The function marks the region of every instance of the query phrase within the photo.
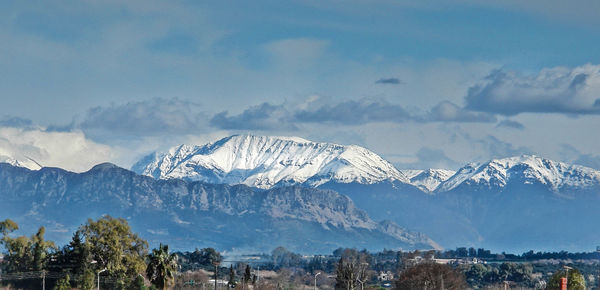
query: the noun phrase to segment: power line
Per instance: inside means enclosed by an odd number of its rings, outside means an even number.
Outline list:
[[[0,273],[0,281],[14,281],[32,279],[43,279],[44,277],[47,279],[61,279],[69,275],[70,281],[84,281],[83,275],[72,275],[66,272],[60,272],[38,271],[31,271],[29,272],[20,272],[4,273]],[[109,276],[102,278],[102,283],[111,284],[115,284],[121,281],[120,280]]]

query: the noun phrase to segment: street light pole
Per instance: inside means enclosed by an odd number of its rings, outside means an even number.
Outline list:
[[[321,274],[321,272],[319,272],[315,274],[314,279],[314,290],[318,289],[317,288],[317,276]]]
[[[108,268],[104,268],[104,269],[98,272],[97,275],[97,290],[100,290],[100,285],[99,287],[100,283],[99,277],[100,273],[101,273],[108,270],[106,269]]]
[[[567,287],[568,290],[568,273],[571,268],[572,270],[572,267],[566,266],[567,265],[563,266],[566,271],[566,277],[565,275]]]
[[[214,263],[215,269],[214,277],[215,281],[214,286],[215,288],[213,289],[217,290],[217,285],[218,281],[217,283],[218,275],[218,264],[216,263]]]
[[[600,289],[600,270],[599,268],[598,276],[598,280],[597,284],[599,289]],[[597,246],[596,248],[596,252],[599,253],[600,253],[600,246]]]

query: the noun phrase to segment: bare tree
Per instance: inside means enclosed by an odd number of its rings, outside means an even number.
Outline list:
[[[362,259],[358,256],[354,258],[349,257],[347,258],[342,257],[339,261],[336,270],[336,284],[335,288],[340,290],[345,289],[347,290],[364,289],[364,283],[366,283],[368,279],[368,266],[369,264]]]
[[[447,265],[432,263],[423,263],[409,268],[401,273],[397,281],[395,281],[395,289],[410,290],[431,290],[435,289],[446,290],[459,290],[468,288],[464,275]]]

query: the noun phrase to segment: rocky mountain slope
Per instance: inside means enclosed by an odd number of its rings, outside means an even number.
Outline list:
[[[131,169],[137,173],[161,179],[179,178],[188,180],[214,183],[243,184],[260,188],[270,188],[277,185],[303,184],[315,187],[330,181],[346,183],[356,182],[366,184],[370,184],[388,180],[400,180],[408,183],[407,178],[392,165],[376,154],[362,147],[312,142],[296,137],[273,137],[246,135],[235,135],[201,146],[180,145],[172,148],[164,153],[154,153],[137,162]]]
[[[600,171],[577,165],[571,165],[531,155],[511,157],[469,164],[456,171],[438,169],[398,171],[382,158],[364,148],[312,142],[293,137],[232,136],[207,145],[194,147],[179,146],[163,154],[154,154],[139,162],[134,169],[139,172],[160,179],[181,178],[218,183],[236,184],[240,183],[263,188],[274,188],[291,185],[333,190],[348,196],[372,217],[379,220],[390,220],[427,234],[445,247],[468,246],[495,248],[499,250],[562,249],[578,251],[594,245],[600,237],[596,232],[593,221],[600,220],[600,212],[596,205],[600,203]]]
[[[491,160],[481,164],[469,164],[459,170],[451,177],[442,183],[436,190],[438,192],[445,192],[454,190],[462,187],[481,188],[492,190],[500,190],[512,184],[538,184],[557,194],[563,192],[575,190],[583,190],[600,185],[600,171],[587,167],[575,165],[570,165],[562,162],[558,162],[536,156],[525,155],[521,156]]]
[[[253,188],[243,185],[219,185],[175,179],[159,180],[139,175],[111,164],[101,164],[84,173],[74,173],[55,168],[45,168],[35,171],[0,162],[0,219],[13,218],[29,232],[41,225],[47,226],[49,237],[63,243],[70,238],[72,232],[89,218],[96,218],[105,214],[126,218],[143,237],[154,243],[163,242],[181,249],[210,246],[223,250],[238,251],[269,251],[278,245],[304,252],[327,252],[338,247],[351,247],[375,249],[386,247],[391,248],[434,248],[439,246],[424,235],[406,230],[388,221],[376,224],[363,210],[357,208],[349,198],[333,191],[302,187],[280,187],[268,190]]]
[[[433,192],[438,188],[440,184],[444,182],[454,175],[456,172],[451,170],[441,169],[428,169],[424,170],[400,170],[409,179],[409,183],[415,186],[425,192]]]
[[[586,188],[600,184],[600,171],[580,166],[567,164],[546,159],[536,156],[519,156],[493,160],[479,164],[469,164],[457,171],[443,169],[405,170],[400,171],[376,154],[362,147],[312,142],[296,137],[275,137],[244,135],[234,135],[203,146],[180,145],[162,153],[155,152],[137,162],[131,169],[137,173],[160,179],[181,179],[212,183],[241,184],[261,188],[269,188],[288,185],[302,185],[317,187],[328,182],[370,184],[386,182],[400,182],[414,186],[425,192],[447,192],[463,186],[477,186],[489,189],[502,188],[511,182],[524,183],[540,183],[557,193],[564,189]]]

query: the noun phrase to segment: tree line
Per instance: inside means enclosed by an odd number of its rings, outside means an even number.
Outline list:
[[[214,287],[218,288],[217,281],[226,281],[229,288],[248,289],[252,286],[261,289],[292,289],[299,285],[319,284],[321,288],[342,289],[368,289],[381,285],[376,276],[383,271],[396,274],[395,278],[388,282],[396,289],[464,289],[468,287],[476,289],[507,283],[521,287],[536,287],[540,283],[546,283],[549,289],[556,289],[560,280],[566,273],[561,271],[566,264],[518,262],[501,261],[509,258],[515,261],[531,261],[536,258],[557,257],[552,253],[535,253],[531,251],[520,255],[496,254],[484,249],[465,248],[443,251],[400,251],[385,249],[379,252],[342,248],[338,248],[328,255],[303,256],[280,246],[267,254],[252,255],[253,265],[243,261],[224,261],[220,253],[211,247],[191,251],[171,253],[167,245],[161,244],[156,248],[149,251],[147,242],[132,231],[126,220],[105,216],[95,220],[90,220],[78,228],[67,245],[58,248],[54,242],[45,239],[45,227],[40,227],[34,235],[14,237],[13,233],[19,226],[9,219],[0,222],[1,245],[4,249],[4,256],[0,268],[0,283],[9,283],[12,287],[25,289],[40,288],[39,280],[31,277],[42,278],[49,289],[94,289],[99,282],[103,288],[118,289],[166,289],[175,285],[179,289],[202,284],[207,287],[209,274],[214,280]],[[584,276],[594,272],[595,265],[576,265],[585,271],[581,273],[573,264],[569,264],[573,269],[569,271],[569,289],[584,289],[586,281]],[[441,259],[483,258],[502,262],[488,264],[457,264],[444,265],[436,263],[434,258]],[[255,266],[264,271],[276,272],[276,276],[259,281]],[[559,257],[591,257],[583,253],[574,253],[558,252]],[[541,277],[534,274],[550,272],[551,276]]]
[[[10,219],[0,222],[0,232],[2,236],[0,243],[5,249],[5,254],[0,269],[3,276],[18,277],[13,273],[23,273],[40,272],[49,289],[70,289],[75,287],[81,289],[93,289],[99,284],[112,289],[147,289],[144,284],[145,278],[152,284],[150,288],[165,289],[172,281],[177,270],[177,259],[175,255],[169,252],[168,245],[162,245],[148,253],[148,243],[136,234],[132,232],[126,220],[108,216],[104,216],[95,221],[90,219],[75,232],[70,242],[61,248],[57,247],[54,242],[45,240],[45,227],[40,227],[38,231],[30,237],[25,236],[11,237],[11,233],[18,229],[18,225]],[[8,281],[2,280],[3,284],[9,282],[15,288],[33,289],[40,288],[39,282],[34,279],[15,279]],[[52,273],[51,277],[61,277],[57,279],[45,279],[47,273]],[[97,281],[102,273],[101,282]]]

